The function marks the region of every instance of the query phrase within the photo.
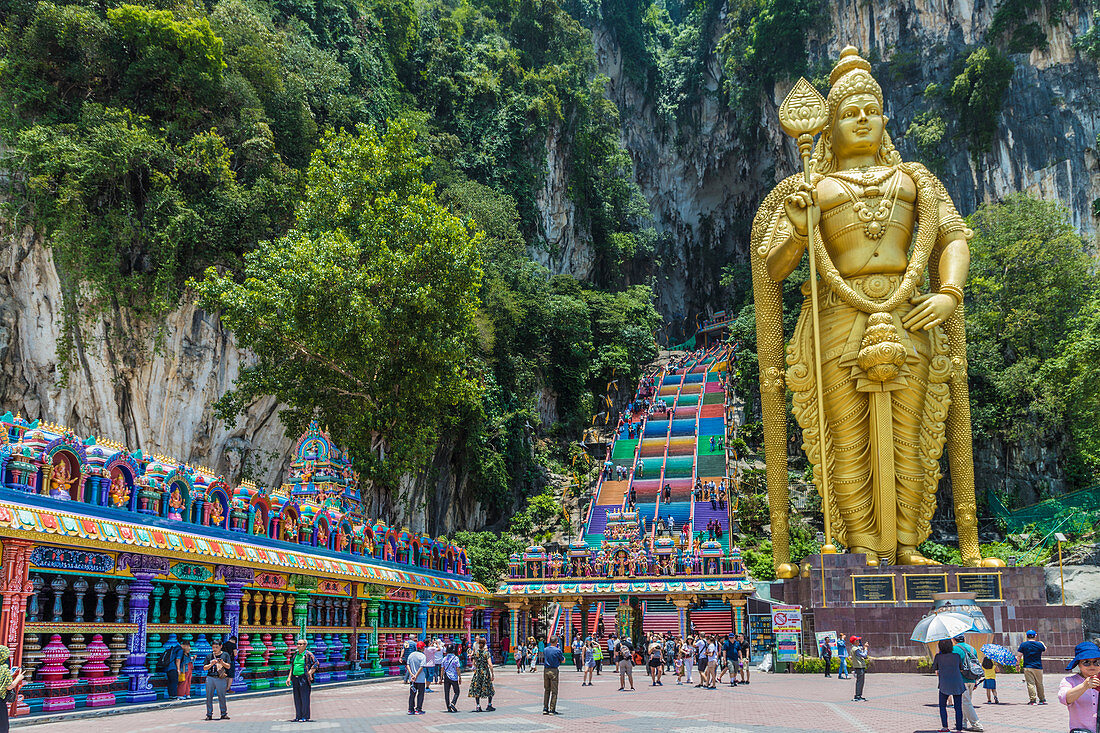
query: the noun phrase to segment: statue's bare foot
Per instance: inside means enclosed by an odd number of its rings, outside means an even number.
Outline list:
[[[918,565],[925,566],[938,565],[940,564],[924,556],[913,546],[899,545],[897,549],[897,555],[896,564],[901,565]]]
[[[866,558],[867,565],[872,567],[879,566],[880,563],[877,554],[868,548],[858,547],[850,547],[850,553],[854,555],[857,554],[863,554]]]

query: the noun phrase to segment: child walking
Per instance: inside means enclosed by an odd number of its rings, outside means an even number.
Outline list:
[[[983,660],[982,664],[984,677],[983,685],[986,692],[987,699],[987,703],[999,704],[996,688],[996,681],[997,665],[988,657]]]

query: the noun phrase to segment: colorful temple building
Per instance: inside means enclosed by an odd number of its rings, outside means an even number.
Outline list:
[[[62,426],[28,421],[10,413],[0,416],[0,537],[3,571],[0,642],[12,648],[12,664],[28,671],[19,706],[20,712],[61,711],[166,698],[166,676],[155,668],[165,646],[188,640],[197,659],[209,651],[212,638],[239,637],[232,690],[267,689],[286,675],[296,636],[304,635],[321,664],[318,683],[399,674],[404,640],[431,635],[469,643],[472,635],[487,634],[494,646],[504,631],[501,609],[490,606],[490,594],[471,578],[466,552],[458,546],[377,522],[364,515],[353,463],[315,423],[295,443],[286,484],[268,489],[245,481],[234,487],[210,470],[92,438],[81,439]],[[194,695],[204,682],[200,671],[192,677]]]
[[[638,641],[647,632],[748,633],[746,603],[756,588],[749,582],[738,549],[729,541],[735,486],[730,477],[725,376],[727,350],[718,346],[677,361],[639,384],[638,392],[621,419],[607,453],[582,534],[561,553],[534,546],[510,558],[509,574],[496,591],[508,610],[508,638],[512,640],[551,633],[605,637],[612,633],[626,634]]]

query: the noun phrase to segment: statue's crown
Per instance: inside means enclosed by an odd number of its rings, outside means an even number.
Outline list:
[[[868,61],[859,56],[858,50],[850,45],[842,49],[840,57],[830,75],[830,89],[827,99],[829,111],[829,118],[833,119],[838,107],[845,98],[853,94],[864,93],[872,94],[882,106],[883,96],[881,87],[871,74],[871,67]]]

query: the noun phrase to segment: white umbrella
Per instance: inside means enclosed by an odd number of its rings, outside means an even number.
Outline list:
[[[927,643],[945,639],[951,639],[972,630],[974,625],[974,620],[966,615],[950,612],[931,614],[921,619],[913,630],[911,641]]]

